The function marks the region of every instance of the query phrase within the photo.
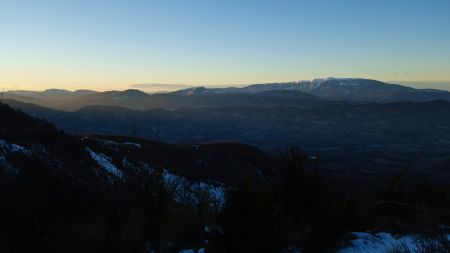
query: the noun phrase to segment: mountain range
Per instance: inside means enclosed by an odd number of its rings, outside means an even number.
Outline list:
[[[190,248],[203,252],[222,252],[231,237],[237,247],[227,252],[240,252],[243,244],[251,245],[244,252],[254,252],[255,245],[260,246],[258,252],[266,252],[267,247],[259,242],[276,226],[276,238],[272,252],[282,252],[291,245],[301,245],[305,252],[332,252],[341,247],[351,231],[414,231],[437,231],[441,234],[448,234],[450,166],[450,100],[384,102],[334,101],[294,89],[289,85],[276,84],[278,89],[265,85],[241,88],[219,89],[196,88],[165,94],[147,94],[137,90],[81,93],[56,90],[37,93],[18,92],[8,95],[35,101],[43,101],[52,106],[68,104],[73,111],[64,111],[5,98],[0,102],[0,225],[1,248],[7,252],[72,252],[196,252]],[[446,94],[438,91],[416,91],[425,94]],[[299,234],[305,239],[306,244],[297,244]],[[308,239],[320,235],[311,245]],[[310,90],[327,87],[323,83]],[[249,244],[247,235],[255,236]],[[403,91],[404,87],[388,86]],[[154,97],[165,103],[156,104]],[[248,89],[236,93],[233,89]],[[429,252],[447,252],[439,249]]]
[[[138,90],[112,91],[98,92],[87,90],[70,91],[54,89],[41,92],[29,91],[9,91],[4,94],[4,98],[29,103],[60,110],[73,111],[89,105],[97,105],[120,106],[130,109],[141,110],[160,108],[171,110],[183,108],[218,107],[234,106],[253,107],[288,106],[305,106],[336,102],[359,103],[386,103],[406,101],[422,102],[436,100],[450,100],[450,92],[442,90],[428,89],[417,89],[395,84],[390,84],[374,80],[353,78],[329,78],[327,79],[316,79],[312,81],[301,81],[295,82],[258,84],[242,87],[216,88],[194,87],[173,92],[149,94]]]

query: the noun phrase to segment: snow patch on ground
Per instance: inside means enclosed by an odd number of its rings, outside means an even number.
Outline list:
[[[218,203],[219,205],[223,207],[225,203],[225,193],[224,188],[220,186],[216,186],[202,182],[192,184],[191,189],[194,190],[199,190],[202,192],[206,192],[212,200]]]
[[[29,156],[31,155],[31,151],[26,148],[16,144],[12,144],[0,139],[0,151],[4,152],[3,153],[7,152],[16,153],[21,153],[26,155]]]
[[[8,162],[7,155],[11,153],[18,153],[23,154],[27,156],[31,156],[33,152],[26,148],[16,144],[10,143],[4,140],[0,139],[0,165],[4,167],[6,171],[7,172],[14,175],[18,175],[20,171]]]
[[[301,253],[301,250],[299,249],[294,248],[290,248],[286,251],[282,251],[281,253]]]
[[[210,184],[202,182],[191,182],[187,179],[183,177],[176,175],[172,174],[168,171],[164,169],[163,176],[164,184],[168,190],[174,193],[175,201],[180,202],[188,202],[192,204],[195,204],[199,202],[201,198],[205,198],[209,199],[212,205],[216,205],[221,208],[225,205],[225,192],[223,187]]]
[[[202,248],[197,250],[191,249],[185,249],[180,251],[179,253],[203,253],[206,251]]]
[[[94,152],[91,148],[86,148],[91,157],[98,165],[104,169],[110,174],[116,177],[116,178],[123,179],[123,172],[114,165],[111,158],[103,154],[99,154]]]
[[[102,144],[115,145],[129,145],[134,146],[140,148],[141,148],[141,145],[137,143],[133,143],[128,141],[124,142],[118,142],[110,140],[100,139],[96,138],[92,138],[95,140],[104,143]]]
[[[135,146],[139,148],[141,148],[141,145],[137,143],[133,143],[126,141],[128,142],[120,143],[118,144],[126,145],[130,145]]]
[[[371,253],[378,253],[387,252],[392,249],[404,243],[409,246],[414,245],[411,237],[394,238],[391,234],[382,232],[376,234],[372,234],[363,232],[355,232],[351,234],[357,238],[351,241],[349,246],[337,251],[337,253],[364,253],[362,252]]]
[[[401,246],[407,249],[412,253],[419,253],[419,247],[418,243],[414,237],[409,235],[399,236],[394,236],[389,233],[382,232],[374,234],[363,232],[355,232],[351,233],[357,238],[351,241],[349,245],[337,251],[337,253],[383,253],[388,252]],[[450,240],[450,234],[446,237]]]
[[[18,175],[20,171],[16,168],[14,167],[9,163],[4,155],[0,155],[0,167],[3,167],[7,173],[13,174],[14,175]]]

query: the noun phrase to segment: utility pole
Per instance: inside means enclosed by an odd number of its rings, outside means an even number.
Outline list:
[[[3,90],[1,94],[0,101],[0,103],[3,103],[4,93],[4,87]]]
[[[133,120],[132,118],[131,127],[131,136],[134,138],[138,137],[137,136],[136,125],[136,116],[134,116]]]

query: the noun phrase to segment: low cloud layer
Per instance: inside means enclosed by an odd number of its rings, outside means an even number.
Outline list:
[[[414,88],[423,89],[438,89],[450,91],[450,81],[448,82],[442,82],[424,81],[399,81],[390,83],[397,83],[403,85],[409,86]]]
[[[132,84],[128,87],[141,90],[149,92],[161,92],[174,91],[189,88],[194,86],[192,86],[182,84]]]

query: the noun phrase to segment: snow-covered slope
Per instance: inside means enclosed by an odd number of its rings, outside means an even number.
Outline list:
[[[106,156],[106,155],[94,152],[92,149],[88,148],[87,149],[92,159],[95,160],[98,165],[111,175],[118,179],[123,179],[123,172],[119,169],[111,162],[111,158]]]
[[[349,245],[342,248],[337,251],[337,253],[380,253],[403,252],[416,253],[429,252],[433,251],[423,251],[425,247],[434,247],[436,251],[440,246],[438,241],[424,241],[423,239],[413,235],[402,235],[396,236],[392,234],[384,232],[380,232],[375,234],[364,232],[354,232],[353,234],[356,238],[352,240]],[[450,235],[447,235],[447,240],[450,240]],[[446,242],[450,244],[450,241]]]

